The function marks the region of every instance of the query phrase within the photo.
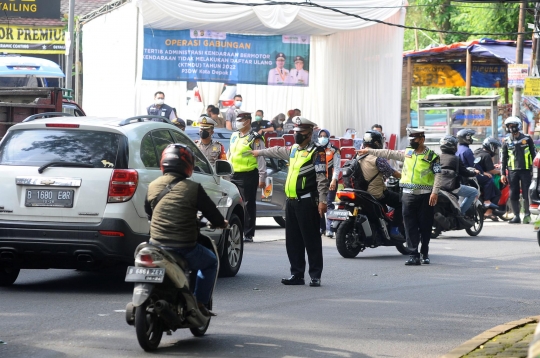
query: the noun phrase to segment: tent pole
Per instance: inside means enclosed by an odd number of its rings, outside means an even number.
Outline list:
[[[471,94],[471,87],[472,61],[472,57],[470,53],[469,49],[467,49],[466,54],[466,96],[470,96]]]
[[[407,57],[407,82],[406,86],[407,100],[407,108],[408,106],[407,113],[407,124],[411,124],[411,112],[410,114],[411,108],[411,101],[412,81],[412,70],[411,57]]]
[[[504,89],[505,91],[505,104],[508,104],[509,102],[509,90],[507,85]]]

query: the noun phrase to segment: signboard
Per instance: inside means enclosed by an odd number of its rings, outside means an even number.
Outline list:
[[[525,80],[524,95],[528,96],[539,97],[540,97],[540,77],[527,77]]]
[[[466,87],[466,64],[413,64],[413,86],[442,87]],[[475,87],[493,88],[506,87],[506,65],[493,65],[475,64],[472,66],[471,85]]]
[[[221,82],[231,84],[257,84],[287,86],[309,86],[309,64],[310,36],[298,35],[282,35],[272,36],[232,34],[205,30],[160,30],[144,28],[143,73],[142,80]]]
[[[518,87],[523,88],[525,84],[525,79],[528,75],[528,64],[508,64],[508,87]]]
[[[0,1],[0,11],[3,17],[5,17],[39,18],[60,19],[61,15],[60,6],[61,0],[10,0],[8,1]]]
[[[65,29],[62,27],[45,27],[22,26],[10,24],[0,24],[0,52],[13,53],[36,54],[65,54]]]

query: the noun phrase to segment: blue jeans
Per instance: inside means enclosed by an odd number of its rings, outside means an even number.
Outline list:
[[[478,194],[478,193],[477,189],[469,186],[463,185],[462,184],[457,192],[457,195],[464,198],[460,206],[462,216],[463,215],[464,215],[474,202],[475,198]]]
[[[214,253],[207,248],[199,244],[198,244],[193,248],[176,248],[173,250],[183,257],[188,263],[190,270],[197,270],[198,272],[194,291],[194,295],[198,301],[206,305],[209,303],[215,280],[217,273],[218,262]]]

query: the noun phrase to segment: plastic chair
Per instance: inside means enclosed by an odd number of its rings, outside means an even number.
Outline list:
[[[290,146],[294,145],[295,141],[294,139],[294,135],[290,134],[285,134],[281,137],[283,138],[285,142],[285,146]]]
[[[397,135],[395,134],[391,134],[388,143],[388,149],[395,150],[396,148],[397,139]]]
[[[353,147],[354,145],[354,141],[353,139],[341,138],[340,139],[340,148],[347,147]]]
[[[354,147],[343,147],[339,150],[341,151],[341,155],[342,161],[351,159],[355,156],[356,152],[356,148]]]
[[[340,143],[339,139],[336,139],[331,137],[329,140],[331,144],[337,148],[340,148]]]
[[[277,133],[275,132],[265,132],[264,135],[265,143],[268,143],[269,138],[273,138],[277,137]]]
[[[282,138],[277,138],[273,137],[268,139],[268,147],[276,147],[285,146],[285,140]]]
[[[294,130],[290,130],[289,129],[288,134],[290,134],[294,135]]]

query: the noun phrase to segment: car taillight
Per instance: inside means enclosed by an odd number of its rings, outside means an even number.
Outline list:
[[[540,168],[540,158],[538,155],[534,158],[533,163],[533,165],[538,168]]]
[[[338,191],[336,195],[341,200],[349,200],[354,201],[356,196],[354,192],[346,191]]]
[[[138,184],[138,171],[131,169],[115,169],[111,176],[108,193],[108,202],[111,203],[121,202],[125,202],[131,199],[135,192]]]
[[[46,127],[59,128],[79,128],[79,124],[75,124],[57,123],[48,123],[47,122]]]
[[[123,237],[125,236],[123,232],[116,231],[100,230],[99,233],[104,236],[112,236]]]

